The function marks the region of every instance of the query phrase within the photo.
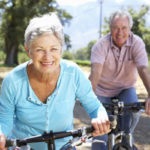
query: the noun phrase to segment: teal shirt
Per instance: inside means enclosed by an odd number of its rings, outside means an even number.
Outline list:
[[[56,89],[54,91],[47,99],[47,101],[45,104],[41,102],[35,94],[30,85],[26,69],[28,62],[20,65],[15,68],[7,74],[2,83],[1,91],[0,96],[0,122],[1,132],[8,136],[12,138],[23,138],[31,136],[43,134],[45,132],[49,133],[51,129],[54,132],[72,130],[73,128],[73,111],[76,99],[79,99],[82,104],[84,108],[91,118],[97,117],[97,113],[99,109],[104,109],[101,103],[97,99],[95,95],[92,90],[91,84],[90,82],[81,70],[75,63],[65,60],[61,60],[60,64],[61,70]],[[30,146],[36,150],[47,150],[47,145],[44,143],[35,143]],[[59,150],[61,146],[68,142],[68,138],[64,138],[55,141],[56,145],[56,149]]]

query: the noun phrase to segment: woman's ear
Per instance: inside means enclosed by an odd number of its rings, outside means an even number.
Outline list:
[[[27,53],[30,58],[31,58],[31,55],[29,49],[28,50],[26,43],[24,46]]]

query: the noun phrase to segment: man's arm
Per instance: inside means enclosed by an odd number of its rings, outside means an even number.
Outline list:
[[[89,78],[91,82],[93,89],[94,93],[95,92],[98,82],[100,78],[103,66],[102,64],[97,63],[93,63],[91,66],[91,72]]]
[[[146,89],[148,93],[148,97],[146,101],[146,104],[145,109],[147,114],[150,115],[150,73],[148,67],[144,66],[139,66],[138,68],[137,66],[138,72],[141,78]]]

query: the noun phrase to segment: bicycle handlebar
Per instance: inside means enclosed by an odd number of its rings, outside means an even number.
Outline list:
[[[6,142],[6,147],[16,146],[20,146],[19,147],[28,144],[26,143],[42,142],[46,142],[50,140],[53,140],[62,138],[66,137],[71,136],[74,138],[75,137],[80,137],[84,134],[82,133],[87,134],[92,133],[94,130],[94,128],[90,126],[91,127],[84,127],[76,130],[61,132],[52,132],[52,131],[49,133],[44,133],[43,135],[28,137],[30,138],[18,139],[7,139]]]
[[[140,110],[145,108],[145,102],[134,102],[136,103],[125,104],[120,101],[116,104],[116,103],[109,104],[107,103],[103,103],[103,104],[107,111],[114,111],[114,108],[122,108],[124,112],[125,111],[131,111],[136,112]]]
[[[51,140],[54,140],[66,137],[71,136],[74,138],[77,137],[81,137],[85,135],[87,135],[93,132],[94,130],[95,129],[91,126],[87,127],[80,128],[76,130],[69,131],[59,132],[54,132],[50,131],[50,133],[45,133],[42,135],[34,136],[22,139],[7,139],[6,142],[6,147],[16,146],[20,147],[21,146],[27,145],[27,143],[42,142],[47,142]],[[114,122],[114,118],[111,114],[109,117],[109,119],[112,125],[112,129],[114,124],[113,120]]]
[[[20,139],[7,139],[6,142],[6,147],[17,146],[21,147],[19,146],[27,145],[27,143],[42,142],[48,142],[48,141],[62,138],[66,137],[71,136],[74,138],[76,137],[80,137],[84,134],[86,135],[93,132],[94,130],[94,128],[90,126],[91,127],[84,127],[76,130],[61,132],[52,132],[52,131],[49,133],[44,133],[43,135],[33,136],[28,138]],[[125,104],[122,106],[119,105],[119,102],[117,108],[122,108],[126,110],[139,111],[139,110],[144,108],[145,106],[145,102],[139,102],[137,103]],[[116,105],[117,104],[103,104],[107,110],[112,111],[113,111],[113,110]],[[113,116],[109,116],[109,119],[113,127],[113,120],[114,120]],[[116,124],[115,122],[114,124]]]

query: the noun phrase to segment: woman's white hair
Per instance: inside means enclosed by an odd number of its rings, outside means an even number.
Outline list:
[[[56,14],[56,13],[53,12],[53,13],[46,14],[40,17],[36,17],[30,20],[29,24],[26,29],[25,32],[24,36],[25,40],[25,45],[26,45],[28,49],[30,49],[30,45],[33,40],[37,37],[45,33],[52,33],[57,37],[61,44],[62,46],[64,42],[64,37],[63,28],[61,23],[59,19]]]
[[[129,22],[130,30],[132,28],[133,24],[132,16],[131,16],[128,12],[124,11],[119,10],[121,11],[116,11],[112,13],[109,19],[109,24],[110,28],[111,28],[113,21],[117,18],[123,17],[127,17]]]

